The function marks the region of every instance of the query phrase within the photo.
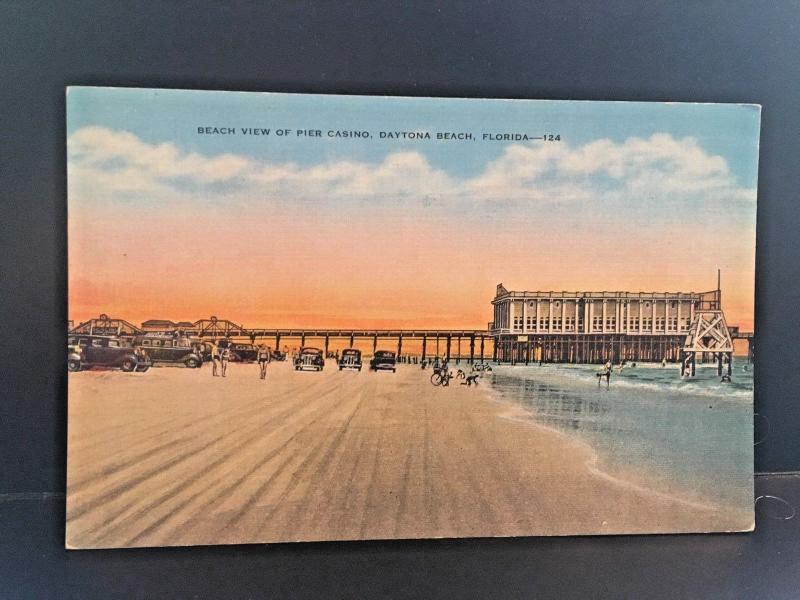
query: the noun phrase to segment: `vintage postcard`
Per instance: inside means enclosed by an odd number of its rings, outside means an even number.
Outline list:
[[[753,529],[754,256],[760,106],[748,105],[374,97],[75,87],[67,92],[69,284],[67,548],[86,548],[376,539],[748,531]]]

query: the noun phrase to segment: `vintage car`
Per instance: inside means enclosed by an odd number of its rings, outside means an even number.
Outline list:
[[[68,336],[67,345],[67,365],[69,371],[78,371],[96,366],[119,368],[125,372],[138,371],[143,372],[148,370],[152,363],[142,350],[134,347],[130,340],[115,336],[108,336],[76,334]]]
[[[376,371],[381,370],[391,370],[392,372],[396,372],[396,357],[395,352],[382,350],[377,350],[370,362],[370,370]]]
[[[152,363],[182,364],[189,368],[200,368],[203,362],[202,347],[200,342],[168,335],[143,335],[134,338],[134,345],[144,351]]]
[[[299,370],[312,369],[318,371],[322,371],[324,367],[323,351],[317,348],[305,347],[301,348],[294,361],[294,366],[295,370]]]
[[[276,349],[272,351],[271,358],[274,361],[286,361],[287,359],[287,353]]]
[[[230,346],[230,356],[232,361],[241,362],[253,362],[257,360],[258,352],[258,348],[255,344],[241,343],[232,343]]]
[[[360,350],[351,348],[343,349],[338,365],[340,371],[346,368],[361,371],[362,365],[362,354]]]

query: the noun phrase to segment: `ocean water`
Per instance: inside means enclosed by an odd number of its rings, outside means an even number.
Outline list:
[[[568,365],[494,366],[489,379],[494,395],[522,406],[538,422],[586,442],[597,452],[601,469],[615,476],[635,475],[636,482],[656,490],[676,494],[688,500],[745,510],[751,509],[753,501],[753,369],[745,360],[734,358],[732,383],[721,383],[715,366],[698,366],[695,378],[681,378],[679,367],[638,363],[637,367],[614,371],[608,389],[604,381],[598,387],[596,374],[600,365]]]

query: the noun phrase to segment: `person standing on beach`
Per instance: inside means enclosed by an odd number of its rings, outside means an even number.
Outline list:
[[[212,376],[217,377],[218,375],[218,369],[220,361],[220,349],[216,342],[211,341],[210,346],[210,350],[212,362]]]
[[[260,379],[264,380],[266,378],[267,366],[271,359],[271,349],[264,344],[262,344],[259,346],[257,358],[260,369]]]
[[[226,377],[226,372],[229,360],[230,360],[230,348],[227,346],[222,349],[220,353],[221,373],[221,377]]]

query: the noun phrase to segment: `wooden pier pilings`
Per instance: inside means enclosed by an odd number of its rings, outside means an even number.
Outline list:
[[[642,335],[632,336],[616,334],[592,334],[594,335],[499,336],[495,343],[494,361],[514,364],[547,363],[593,363],[600,364],[610,361],[615,364],[625,361],[630,362],[660,362],[664,359],[668,362],[678,362],[685,335]]]

